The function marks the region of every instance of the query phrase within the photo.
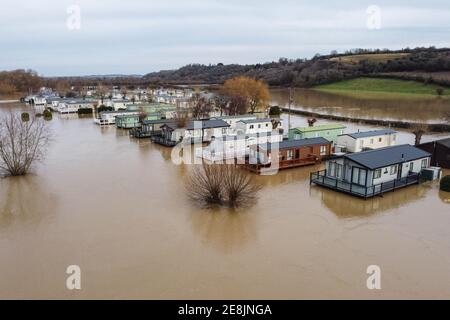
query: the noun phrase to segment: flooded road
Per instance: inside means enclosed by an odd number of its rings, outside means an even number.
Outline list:
[[[188,168],[171,164],[170,150],[150,143],[131,139],[126,132],[94,125],[91,119],[80,119],[76,116],[55,116],[51,124],[54,136],[46,161],[35,168],[32,176],[0,179],[0,298],[51,298],[78,299],[82,298],[193,299],[410,298],[450,298],[450,195],[439,192],[437,183],[428,183],[397,191],[380,198],[362,200],[309,185],[309,172],[321,169],[321,165],[284,171],[275,176],[258,178],[264,186],[255,207],[238,211],[200,209],[185,196],[184,181]],[[82,291],[66,290],[66,268],[70,265],[80,265],[82,273]],[[374,292],[366,288],[367,266],[380,265],[382,272],[382,290]],[[298,124],[307,120],[293,116]],[[406,132],[402,137],[411,139]]]
[[[323,114],[327,114],[364,119],[377,119],[412,122],[443,123],[448,123],[450,120],[450,100],[437,97],[427,98],[415,98],[413,96],[402,99],[396,98],[387,98],[381,93],[366,93],[366,96],[354,97],[341,94],[305,89],[297,89],[293,90],[293,104],[291,108]],[[287,108],[289,101],[289,89],[271,89],[272,100],[272,104]]]

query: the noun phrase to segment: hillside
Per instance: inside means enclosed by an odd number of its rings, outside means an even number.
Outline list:
[[[289,86],[308,87],[340,81],[368,75],[386,74],[404,72],[441,72],[450,71],[450,49],[446,48],[438,49],[433,47],[429,48],[406,49],[397,51],[381,50],[368,50],[360,49],[342,54],[335,53],[327,56],[316,55],[313,59],[302,59],[290,60],[282,57],[278,62],[270,62],[262,64],[246,65],[225,65],[221,64],[213,65],[206,65],[192,64],[179,69],[150,73],[144,76],[144,80],[151,83],[184,84],[219,84],[232,77],[243,75],[261,79],[273,86]],[[438,84],[450,86],[450,81],[435,79]]]
[[[406,57],[410,55],[410,53],[388,53],[384,54],[360,54],[350,55],[344,56],[334,57],[329,60],[352,64],[358,64],[365,60],[372,62],[377,62],[386,63],[389,61],[400,59]]]

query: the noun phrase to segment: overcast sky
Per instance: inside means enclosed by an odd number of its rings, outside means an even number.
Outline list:
[[[396,48],[434,45],[438,47],[450,46],[450,0],[411,1],[341,0],[336,2],[316,0],[312,1],[284,0],[125,0],[66,1],[34,0],[2,0],[0,10],[0,70],[9,70],[19,68],[31,68],[43,75],[142,74],[163,69],[172,69],[191,63],[260,63],[276,60],[280,57],[295,58],[311,57],[316,53],[326,54],[335,49],[339,51],[360,47],[367,48]],[[381,24],[377,30],[377,16],[366,11],[373,4],[380,9]],[[73,4],[80,8],[80,29],[76,28],[77,24],[76,13],[66,13]]]

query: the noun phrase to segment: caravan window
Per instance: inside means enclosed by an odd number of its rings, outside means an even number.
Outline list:
[[[364,169],[356,167],[353,167],[353,174],[352,181],[354,184],[363,185],[363,187],[366,183],[367,171]]]
[[[392,175],[397,174],[397,165],[393,166],[391,166],[390,170],[390,174]]]
[[[428,167],[428,159],[424,159],[423,161],[422,159],[422,168],[424,168]]]
[[[336,175],[336,163],[334,162],[330,162],[329,165],[329,171],[328,175],[332,177],[335,177]]]
[[[374,175],[374,179],[377,179],[381,177],[381,169],[377,169],[376,171],[375,169]]]

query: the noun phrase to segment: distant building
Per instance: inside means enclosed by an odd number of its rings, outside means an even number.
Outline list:
[[[340,124],[327,124],[323,125],[319,125],[310,127],[303,127],[290,129],[288,135],[290,140],[295,140],[311,138],[316,138],[321,137],[326,139],[334,144],[336,144],[338,136],[343,134],[346,127]]]
[[[189,121],[185,127],[181,127],[175,122],[164,124],[161,128],[161,136],[152,136],[152,140],[157,143],[167,146],[174,146],[182,141],[191,143],[202,142],[209,142],[215,138],[220,138],[227,135],[229,130],[229,124],[222,120],[200,120],[198,121]]]
[[[246,114],[246,115],[225,116],[223,116],[214,117],[214,119],[220,119],[226,122],[230,125],[231,128],[235,129],[238,122],[241,121],[252,120],[256,120],[258,116],[250,114]]]
[[[93,109],[96,104],[97,106],[97,101],[93,100],[86,100],[74,99],[70,100],[66,99],[58,103],[57,111],[62,114],[75,113],[77,113],[79,109],[87,108],[88,109]]]
[[[353,153],[369,150],[383,148],[396,145],[397,136],[397,132],[392,130],[379,130],[364,132],[359,132],[348,134],[344,134],[337,137],[336,152]]]
[[[430,153],[431,155],[431,165],[443,168],[450,169],[450,138],[445,139],[422,144],[416,147],[421,149]]]

